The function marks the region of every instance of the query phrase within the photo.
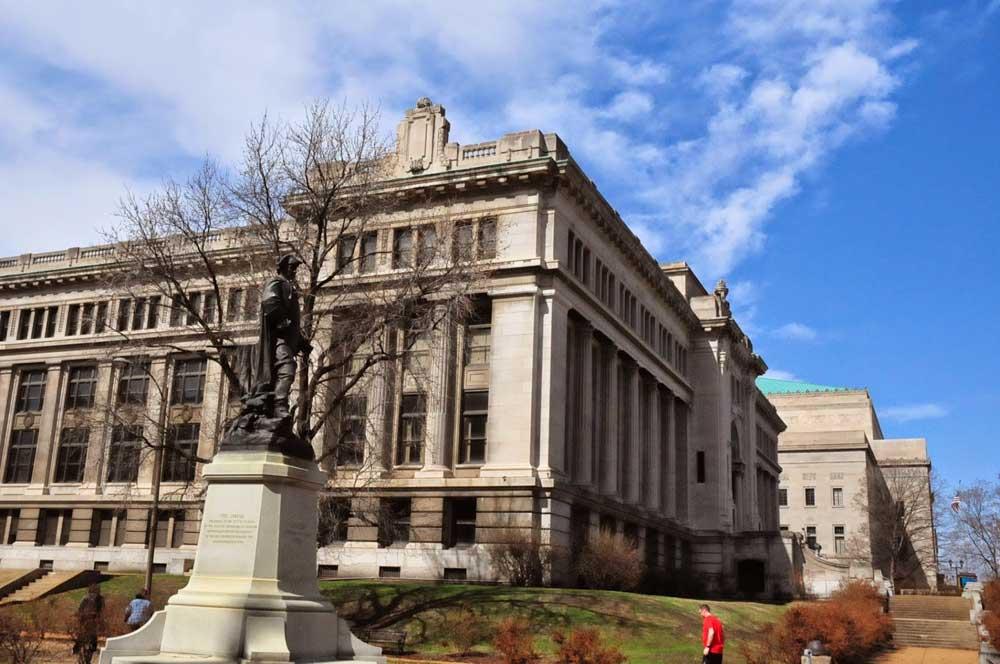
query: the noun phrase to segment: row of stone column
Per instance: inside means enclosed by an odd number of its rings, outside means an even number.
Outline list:
[[[56,508],[50,510],[59,513],[55,544],[78,548],[84,548],[95,545],[94,538],[95,518],[99,518],[99,510],[92,508]],[[115,511],[112,517],[107,545],[126,548],[143,548],[147,545],[149,510],[138,506]],[[4,542],[10,542],[16,546],[36,546],[41,536],[42,521],[48,509],[32,507],[19,509],[16,520],[10,513],[0,526],[3,530]],[[183,509],[183,519],[169,519],[166,523],[166,546],[179,539],[184,547],[193,547],[197,545],[200,522],[200,509]],[[183,528],[182,538],[176,538],[175,528]]]
[[[568,473],[573,481],[603,495],[616,497],[624,502],[649,509],[678,520],[686,519],[687,498],[687,405],[648,372],[585,321],[570,317],[567,334],[566,407],[565,443]]]

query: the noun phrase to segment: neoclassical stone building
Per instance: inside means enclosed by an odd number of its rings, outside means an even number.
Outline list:
[[[826,595],[850,575],[889,580],[891,572],[886,534],[893,513],[886,506],[904,502],[903,532],[911,541],[897,571],[897,583],[901,588],[934,589],[938,582],[930,460],[925,439],[885,439],[874,404],[867,389],[842,388],[761,377],[756,382],[777,409],[788,428],[779,435],[779,458],[782,468],[779,492],[781,529],[801,535],[806,545],[804,581],[809,594]]]
[[[436,378],[427,387],[409,379],[406,366],[362,382],[332,432],[356,423],[357,450],[327,459],[331,471],[339,464],[328,507],[334,515],[320,556],[321,574],[495,580],[487,549],[518,532],[573,553],[601,528],[621,533],[639,545],[650,567],[699,576],[711,590],[791,593],[788,542],[779,535],[777,440],[785,425],[754,382],[767,368],[731,314],[725,284],[707,290],[686,263],[657,264],[582,170],[557,135],[528,130],[474,145],[450,143],[444,109],[423,99],[399,124],[398,170],[386,185],[401,192],[448,192],[448,213],[475,242],[490,271],[469,321],[442,329],[413,348]],[[115,360],[116,329],[175,338],[182,352],[186,323],[156,298],[129,298],[103,289],[101,275],[114,268],[115,246],[96,246],[0,259],[0,418],[3,446],[0,492],[0,566],[135,568],[144,560],[153,470],[148,458],[135,459],[129,427],[113,426],[91,415],[104,409],[139,407],[168,423],[177,442],[210,457],[234,398],[215,364],[175,351],[147,357],[141,367]],[[192,560],[200,526],[195,465],[167,462],[156,560],[165,570],[180,571]],[[397,213],[362,238],[354,252],[380,247],[377,258],[360,262],[360,277],[395,270],[395,253],[412,250],[435,210],[413,208],[411,216]],[[235,284],[223,302],[207,296],[204,305],[253,339],[255,294]],[[395,515],[391,531],[359,516],[376,508]],[[213,247],[222,256],[241,251],[223,236]],[[552,569],[553,582],[571,582],[568,563]]]

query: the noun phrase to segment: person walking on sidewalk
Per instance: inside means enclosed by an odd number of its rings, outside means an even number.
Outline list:
[[[703,664],[722,664],[724,647],[724,632],[722,624],[718,617],[711,613],[710,608],[707,604],[701,604],[699,612],[703,620],[702,634],[703,656]]]
[[[90,664],[98,646],[98,636],[101,629],[102,615],[104,604],[104,600],[100,593],[100,587],[96,584],[92,584],[80,604],[77,611],[77,623],[73,649],[79,664]]]

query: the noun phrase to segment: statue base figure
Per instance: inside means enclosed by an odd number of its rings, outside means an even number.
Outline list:
[[[285,413],[276,416],[275,395],[270,391],[257,391],[244,398],[240,414],[230,423],[219,445],[219,451],[270,451],[301,459],[314,460],[314,453],[310,445],[294,434],[291,416]]]
[[[194,569],[189,584],[170,599],[167,606],[135,633],[110,639],[100,655],[100,664],[209,662],[221,664],[294,663],[326,664],[363,661],[385,663],[381,650],[357,639],[319,590],[316,565],[317,497],[327,478],[315,462],[268,451],[223,451],[217,455],[202,473],[208,487]]]

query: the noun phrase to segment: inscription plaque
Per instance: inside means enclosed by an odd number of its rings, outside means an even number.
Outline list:
[[[203,534],[207,542],[219,544],[243,544],[253,540],[258,528],[258,521],[254,518],[249,518],[245,515],[240,513],[224,513],[208,520],[203,525]]]

